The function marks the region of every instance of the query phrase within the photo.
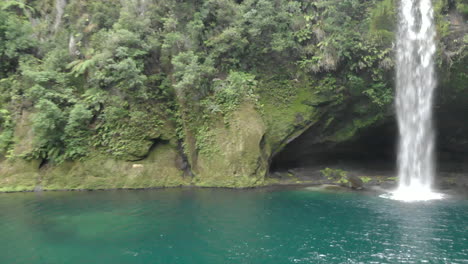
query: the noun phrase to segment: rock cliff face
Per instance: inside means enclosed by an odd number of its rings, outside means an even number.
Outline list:
[[[227,128],[222,121],[215,122],[213,126],[206,132],[212,137],[207,147],[209,151],[202,151],[198,154],[196,166],[191,168],[195,175],[194,184],[198,186],[217,187],[248,187],[262,185],[268,166],[268,160],[269,154],[265,147],[265,125],[260,115],[251,104],[244,104],[239,109],[233,113]]]
[[[437,155],[437,169],[441,175],[468,175],[468,123],[463,121],[468,113],[468,91],[465,87],[468,80],[467,69],[468,61],[466,44],[467,40],[468,26],[466,22],[466,13],[460,12],[454,9],[449,9],[447,16],[439,17],[438,52],[438,68],[437,72],[438,84],[436,91],[434,112],[436,129]],[[389,109],[384,117],[364,125],[355,127],[349,135],[341,140],[334,140],[335,136],[326,136],[333,133],[341,134],[339,126],[329,131],[319,130],[324,122],[316,122],[303,132],[300,136],[296,137],[272,159],[271,171],[284,171],[300,168],[333,166],[352,170],[357,167],[366,168],[377,173],[381,171],[394,171],[396,155],[396,141],[398,137],[398,130],[393,110]],[[355,124],[359,119],[354,115],[343,118],[343,123]],[[439,29],[445,27],[445,32]]]
[[[368,166],[389,171],[393,169],[397,131],[392,103],[393,68],[391,49],[391,33],[395,0],[369,1],[357,7],[345,6],[342,1],[326,0],[337,5],[333,12],[320,5],[285,2],[208,0],[198,4],[179,5],[173,1],[149,3],[143,7],[124,1],[115,1],[114,7],[95,1],[71,1],[55,1],[59,8],[46,1],[26,1],[30,8],[10,3],[0,15],[9,17],[11,23],[32,24],[32,34],[38,43],[30,47],[19,40],[18,57],[11,57],[11,51],[0,55],[11,60],[8,64],[1,64],[0,83],[0,147],[0,191],[29,191],[36,190],[142,188],[184,186],[220,187],[252,187],[275,183],[275,172],[307,167],[348,166]],[[466,14],[462,13],[458,1],[439,6],[439,84],[435,111],[438,136],[438,152],[441,170],[466,174],[468,161],[468,114]],[[342,28],[333,26],[342,14],[349,15],[350,24]],[[363,40],[349,33],[351,28],[358,28]],[[224,14],[216,5],[224,5]],[[253,8],[259,8],[257,13],[248,12]]]

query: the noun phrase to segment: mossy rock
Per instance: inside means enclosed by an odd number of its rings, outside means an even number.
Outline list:
[[[151,148],[153,144],[153,141],[149,140],[135,140],[130,143],[132,144],[128,144],[126,148],[126,155],[123,155],[123,159],[129,161],[135,161],[143,159],[148,155]]]
[[[265,125],[260,115],[256,110],[252,103],[244,103],[233,113],[228,127],[225,126],[222,120],[216,121],[214,127],[209,129],[213,137],[210,143],[216,146],[217,150],[213,152],[200,151],[197,162],[197,166],[193,168],[196,175],[194,183],[198,186],[211,187],[250,187],[262,184],[265,176],[268,164],[267,160],[268,154],[264,152],[262,142],[265,132]]]
[[[15,121],[14,135],[13,144],[13,155],[20,156],[32,152],[34,148],[34,135],[32,127],[32,118],[33,114],[29,111],[23,110],[21,114]]]
[[[21,191],[31,191],[35,188],[39,178],[39,170],[38,170],[40,162],[38,161],[27,161],[20,159],[13,160],[5,161],[0,162],[0,192]]]
[[[42,173],[42,183],[44,190],[71,189],[101,189],[134,188],[171,187],[190,184],[190,178],[183,178],[183,172],[175,166],[178,155],[176,148],[167,143],[161,143],[154,148],[146,159],[138,162],[130,162],[112,159],[101,154],[93,154],[87,160],[70,163],[67,163],[45,169]]]
[[[320,100],[315,93],[312,86],[313,82],[309,80],[302,82],[291,81],[277,83],[273,81],[267,82],[263,82],[260,94],[260,100],[263,107],[263,118],[266,125],[266,133],[265,138],[267,147],[272,149],[273,152],[277,152],[283,148],[289,140],[299,135],[307,128],[319,120],[320,113],[315,106]]]

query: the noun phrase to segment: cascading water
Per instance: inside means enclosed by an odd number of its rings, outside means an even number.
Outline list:
[[[434,70],[433,56],[436,50],[435,39],[435,30],[433,20],[433,12],[431,0],[401,0],[399,15],[399,21],[397,45],[396,100],[397,117],[400,135],[398,157],[399,188],[390,196],[394,199],[409,201],[425,200],[441,198],[441,194],[431,192],[434,172],[434,134],[432,124],[432,107],[434,90],[436,85]]]

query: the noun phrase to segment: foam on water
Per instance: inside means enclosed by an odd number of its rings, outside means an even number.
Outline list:
[[[424,185],[420,183],[415,182],[410,186],[401,186],[394,191],[386,194],[381,195],[380,197],[390,199],[397,200],[405,202],[413,202],[424,201],[444,199],[444,195],[440,193],[434,192],[430,189],[429,189]]]

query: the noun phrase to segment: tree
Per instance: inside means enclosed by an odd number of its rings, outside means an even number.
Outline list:
[[[19,59],[22,54],[30,52],[35,45],[35,41],[31,37],[32,33],[32,29],[28,21],[24,18],[23,18],[4,10],[0,4],[0,78],[4,78],[10,73],[14,72],[17,68]]]

